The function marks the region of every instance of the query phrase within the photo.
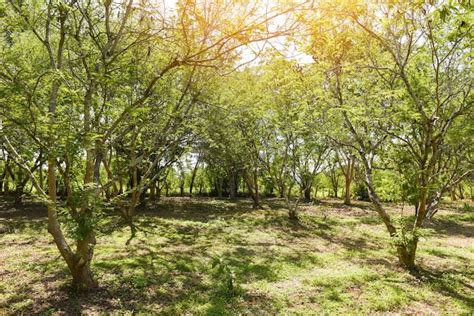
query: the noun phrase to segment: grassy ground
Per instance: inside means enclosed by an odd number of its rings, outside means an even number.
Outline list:
[[[264,210],[252,211],[247,201],[192,200],[184,198],[165,200],[143,212],[138,220],[148,233],[140,232],[130,245],[124,245],[130,234],[127,228],[116,228],[116,222],[101,222],[93,268],[101,287],[88,293],[74,291],[70,286],[70,279],[63,261],[58,254],[46,229],[45,209],[30,203],[20,209],[14,209],[5,202],[0,203],[0,307],[0,313],[99,312],[158,312],[171,315],[182,314],[312,314],[322,312],[344,314],[380,312],[468,314],[474,311],[474,215],[470,210],[452,206],[441,211],[420,242],[418,255],[419,275],[413,276],[399,268],[385,229],[368,204],[357,202],[356,206],[344,207],[339,201],[327,200],[315,206],[303,205],[301,224],[288,222],[286,212],[274,201],[266,202]],[[399,216],[400,210],[393,209],[394,216]]]

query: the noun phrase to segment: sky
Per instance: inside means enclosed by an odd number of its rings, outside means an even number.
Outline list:
[[[286,43],[288,45],[285,45],[285,39],[283,38],[276,38],[271,40],[267,43],[255,43],[250,47],[244,48],[242,51],[242,58],[241,63],[246,63],[251,62],[249,64],[258,63],[260,59],[259,58],[255,59],[254,51],[259,51],[262,47],[267,49],[272,48],[276,49],[282,53],[286,58],[296,60],[298,63],[305,64],[313,63],[313,60],[311,56],[297,50],[296,45]],[[157,3],[160,6],[164,7],[166,11],[171,13],[175,10],[176,6],[177,0],[150,0]],[[274,2],[271,0],[267,0],[271,3]]]

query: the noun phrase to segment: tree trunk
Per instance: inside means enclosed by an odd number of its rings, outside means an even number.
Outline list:
[[[77,248],[76,252],[77,256],[77,260],[74,266],[74,271],[72,271],[73,277],[73,282],[76,286],[89,288],[96,287],[98,283],[94,280],[91,268],[91,264],[93,256],[94,251],[94,247],[96,243],[95,234],[91,229],[85,236],[82,240],[78,240],[76,243]]]
[[[405,268],[409,270],[414,270],[415,268],[415,260],[418,241],[417,237],[414,238],[414,239],[410,241],[407,245],[401,245],[397,246],[397,252],[399,261],[401,265]]]
[[[364,179],[368,192],[369,196],[376,211],[382,219],[389,233],[392,237],[396,235],[396,227],[392,224],[391,219],[389,215],[385,210],[373,186],[372,173],[372,169],[370,164],[365,155],[361,152],[361,159],[364,165]]]
[[[118,179],[119,185],[119,192],[118,192],[120,195],[124,193],[123,182],[123,177],[121,176],[120,175]]]
[[[342,154],[345,158],[344,163],[342,163],[339,159],[337,160],[339,164],[341,170],[344,176],[344,204],[346,205],[350,205],[351,203],[351,183],[353,179],[354,175],[355,167],[355,157],[350,156]]]
[[[285,199],[288,211],[289,211],[289,219],[292,221],[299,221],[298,212],[298,206],[303,194],[303,191],[300,191],[299,197],[297,199],[292,205],[292,203],[291,199],[288,197]]]
[[[455,188],[451,188],[450,191],[451,202],[452,201],[456,201],[457,199],[455,192]]]
[[[41,149],[39,156],[40,163],[39,166],[39,185],[41,189],[44,189],[44,184],[43,167],[43,153]]]
[[[279,197],[281,198],[285,198],[286,194],[286,189],[284,184],[280,184],[278,187],[279,193]]]
[[[5,166],[3,171],[1,175],[0,176],[0,194],[3,193],[4,182],[7,174],[6,171],[6,163],[5,161]]]
[[[291,221],[299,221],[297,209],[298,207],[298,202],[297,200],[293,206],[291,203],[290,197],[289,199],[287,196],[286,201],[287,206],[288,210],[289,218]]]
[[[308,186],[304,188],[304,197],[306,201],[311,201],[311,195],[312,187],[310,186]]]
[[[216,180],[216,184],[217,188],[218,198],[222,198],[223,196],[223,185],[222,181],[223,182],[222,178],[218,177]]]
[[[253,204],[252,207],[253,209],[257,209],[261,208],[260,203],[259,191],[258,186],[257,175],[255,171],[253,175],[254,176],[252,176],[247,173],[244,174],[244,179],[247,185],[248,191],[252,199]]]
[[[133,219],[135,215],[135,210],[137,205],[138,205],[140,193],[137,190],[135,186],[132,190],[132,196],[130,200],[129,205],[126,206],[123,211],[124,218],[130,228],[130,236],[128,240],[126,241],[126,245],[130,244],[131,240],[135,238],[136,234],[136,228],[134,224]]]
[[[135,227],[133,222],[133,218],[135,214],[135,208],[139,201],[140,192],[138,190],[139,177],[138,172],[138,168],[136,163],[135,163],[131,168],[131,177],[130,181],[131,197],[129,201],[127,206],[126,204],[123,210],[122,209],[124,219],[129,224],[131,234],[129,238],[126,242],[127,246],[135,236]],[[133,140],[130,153],[130,157],[131,161],[136,162],[136,154],[135,148],[136,134]]]
[[[458,188],[459,192],[459,197],[462,201],[465,197],[464,194],[464,192],[462,184],[459,184]]]
[[[365,182],[368,189],[369,196],[377,212],[382,219],[391,237],[396,237],[397,231],[395,227],[392,223],[389,214],[385,211],[379,198],[373,187],[372,182],[372,178],[371,171],[367,170],[368,164],[363,157],[363,162],[366,166],[365,175]],[[409,245],[398,245],[397,250],[398,258],[401,265],[407,269],[412,270],[415,266],[415,258],[418,240],[415,236],[414,239],[407,244]],[[423,207],[420,202],[420,213]]]
[[[260,196],[259,192],[258,179],[257,173],[255,170],[253,176],[253,181],[255,192],[255,196],[253,208],[256,209],[261,208],[260,203]]]
[[[294,221],[298,221],[298,216],[296,208],[290,208],[289,211],[289,219]]]
[[[157,200],[160,200],[161,198],[161,192],[162,188],[161,183],[162,182],[158,181],[156,183],[156,194]]]
[[[351,186],[352,178],[350,174],[349,175],[345,175],[345,189],[344,204],[346,205],[350,205],[351,203]]]
[[[252,203],[252,208],[255,209],[259,209],[260,207],[259,195],[258,192],[253,192],[252,188],[250,186],[249,189],[253,204]]]
[[[292,196],[293,184],[292,184],[288,187],[286,195],[287,198],[291,198]]]
[[[26,181],[21,181],[21,183],[18,183],[15,189],[15,199],[14,204],[16,207],[21,205],[23,200],[24,191],[24,187],[26,184],[28,179],[27,177]]]
[[[48,193],[49,197],[48,210],[48,231],[53,237],[53,239],[61,255],[66,262],[73,277],[73,283],[78,287],[82,287],[89,288],[94,287],[98,284],[94,280],[90,267],[93,253],[93,245],[95,244],[95,240],[91,234],[91,232],[87,233],[86,237],[82,240],[77,241],[77,253],[74,254],[68,244],[61,230],[56,209],[56,181],[55,166],[56,162],[54,158],[48,158]]]
[[[10,172],[6,171],[6,175],[5,175],[3,184],[4,188],[4,196],[9,196],[9,173]]]
[[[154,182],[152,182],[150,186],[150,199],[151,201],[155,201],[156,199],[156,183]]]
[[[230,199],[235,199],[237,195],[236,175],[234,170],[231,169],[229,173],[230,178],[229,181],[229,193]]]
[[[86,207],[81,209],[79,214],[76,215],[76,219],[78,223],[80,232],[83,232],[82,238],[79,238],[76,242],[76,252],[74,255],[73,265],[70,269],[73,276],[73,284],[79,288],[89,288],[96,287],[98,283],[94,280],[91,268],[91,264],[94,252],[94,248],[96,243],[95,234],[92,227],[87,224],[89,218],[93,216],[92,210]],[[100,172],[101,156],[99,152],[100,148],[98,148],[99,144],[95,141],[95,149],[86,151],[86,168],[84,178],[84,186],[86,187],[94,182],[98,184],[100,180]]]
[[[196,176],[198,168],[200,161],[200,154],[197,158],[196,162],[194,166],[190,182],[190,186],[189,193],[192,198],[193,189]]]
[[[111,154],[112,156],[112,151],[111,151],[109,160],[105,159],[103,159],[103,164],[107,174],[107,177],[108,181],[112,181],[112,194],[108,189],[107,192],[107,197],[110,201],[110,199],[115,197],[119,194],[121,194],[120,189],[121,191],[120,187],[117,187],[117,184],[115,180],[112,172],[110,168],[111,163],[112,159]]]
[[[426,217],[428,202],[428,190],[426,185],[422,185],[420,191],[419,202],[419,206],[418,211],[416,216],[416,220],[414,225],[414,229],[415,229],[422,226],[424,218]]]

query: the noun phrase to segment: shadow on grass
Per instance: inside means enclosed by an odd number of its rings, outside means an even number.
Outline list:
[[[431,228],[435,230],[437,234],[449,236],[461,236],[470,238],[474,238],[474,228],[473,221],[472,217],[466,218],[454,218],[452,219],[448,217],[444,216],[440,217],[434,219],[432,224],[425,225],[427,228]]]
[[[20,310],[23,312],[39,314],[53,312],[63,312],[67,314],[80,314],[84,312],[110,312],[114,311],[156,313],[168,315],[187,314],[230,315],[246,313],[268,314],[276,312],[272,298],[260,293],[248,293],[241,288],[235,293],[230,293],[222,285],[222,280],[215,272],[208,260],[202,260],[206,255],[194,250],[175,252],[160,252],[154,247],[141,244],[131,248],[127,255],[111,259],[97,259],[93,265],[101,287],[87,291],[76,291],[69,285],[70,277],[65,270],[57,267],[46,275],[30,282],[41,284],[48,290],[42,297],[32,297],[28,283],[16,289],[17,295],[10,297],[5,303],[7,307],[29,299],[34,301]],[[230,263],[238,272],[238,283],[253,279],[271,278],[273,274],[264,264],[252,264],[242,251],[241,256]],[[110,275],[114,276],[111,280]]]
[[[175,219],[192,221],[205,222],[217,219],[225,219],[254,211],[250,201],[246,199],[240,199],[236,200],[226,199],[192,198],[167,198],[147,207],[147,208],[139,210],[139,214],[146,216],[156,216],[165,219]]]
[[[39,203],[30,200],[26,201],[26,199],[20,206],[14,206],[12,201],[6,200],[2,197],[0,200],[0,219],[39,219],[47,217],[47,208],[43,205]]]
[[[369,212],[372,210],[372,206],[370,202],[366,202],[360,201],[355,200],[351,201],[351,205],[345,205],[342,200],[332,199],[328,200],[320,200],[318,204],[321,206],[326,206],[343,210],[350,211],[355,208],[361,209]]]
[[[252,211],[250,201],[206,200],[163,200],[152,209],[141,210],[137,219],[143,227],[153,233],[145,240],[136,239],[131,246],[120,245],[126,251],[106,257],[97,256],[94,261],[94,269],[103,287],[91,292],[74,292],[67,284],[71,277],[56,267],[57,273],[32,282],[47,284],[60,281],[60,286],[52,286],[47,296],[36,300],[32,306],[22,311],[37,313],[46,313],[52,309],[77,314],[84,310],[111,311],[115,310],[170,314],[203,313],[216,315],[231,314],[274,314],[278,311],[272,298],[260,293],[253,293],[243,290],[237,295],[230,295],[222,287],[222,281],[213,271],[211,260],[214,245],[218,245],[221,256],[225,258],[236,274],[236,282],[243,284],[259,281],[275,282],[282,279],[280,267],[301,268],[323,266],[327,263],[317,255],[317,246],[309,242],[304,247],[300,244],[319,237],[348,253],[345,259],[358,264],[381,265],[393,268],[394,263],[385,258],[372,258],[372,251],[386,247],[385,241],[375,242],[367,237],[360,237],[341,232],[341,227],[348,224],[340,218],[302,214],[300,222],[289,221],[286,213],[276,208],[279,201],[270,201],[264,210]],[[456,292],[460,287],[472,290],[472,286],[457,278],[453,280],[435,272],[424,270],[419,273],[439,292],[465,302],[472,307],[472,300],[465,290]],[[459,234],[459,225],[465,228],[464,224],[448,221],[441,225],[448,226],[446,234]],[[251,239],[246,233],[261,231],[272,234],[272,239],[262,241],[255,237]],[[378,218],[371,215],[357,218],[356,223],[379,224]],[[31,224],[20,216],[9,218],[22,225]],[[329,300],[335,295],[330,281],[327,286]],[[31,229],[44,229],[44,222],[39,224]],[[28,293],[28,287],[19,289],[19,293]],[[10,303],[16,303],[21,295],[16,298],[12,297]],[[341,293],[347,289],[344,283],[340,288]]]
[[[417,269],[413,274],[416,278],[430,285],[435,290],[443,295],[451,297],[459,301],[469,309],[474,311],[474,297],[472,294],[474,291],[474,286],[470,283],[466,282],[465,278],[472,280],[474,276],[472,272],[465,271],[461,271],[454,269],[439,269],[435,270],[427,267],[418,266]]]

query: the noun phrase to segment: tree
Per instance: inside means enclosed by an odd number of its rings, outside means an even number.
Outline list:
[[[295,63],[276,58],[271,60],[264,68],[265,72],[260,81],[261,86],[256,84],[257,89],[264,92],[264,96],[258,105],[258,111],[255,115],[260,119],[257,121],[259,134],[257,140],[255,151],[258,155],[260,163],[268,175],[277,186],[284,199],[289,212],[290,219],[298,220],[297,210],[301,199],[305,198],[309,200],[314,178],[323,171],[328,151],[327,140],[321,132],[324,127],[324,115],[318,102],[320,90],[316,89],[319,77],[307,75],[312,69],[302,67]],[[292,200],[292,190],[295,186],[299,186],[296,200]]]
[[[94,223],[102,195],[112,187],[117,191],[116,178],[105,156],[125,140],[129,147],[123,148],[131,160],[131,199],[125,207],[123,214],[130,219],[139,197],[149,186],[150,175],[158,163],[150,149],[156,149],[155,143],[151,148],[140,148],[142,131],[138,128],[131,128],[129,122],[139,122],[141,114],[154,106],[159,113],[161,102],[159,96],[168,83],[194,67],[216,67],[224,61],[233,62],[241,46],[280,35],[293,25],[284,26],[276,32],[267,28],[269,21],[294,9],[275,6],[266,8],[246,0],[230,7],[228,0],[209,4],[205,1],[179,1],[175,15],[160,14],[160,8],[147,1],[136,2],[131,0],[103,1],[15,1],[5,3],[0,23],[8,28],[8,36],[1,41],[2,58],[0,81],[1,87],[14,87],[7,101],[2,104],[2,116],[4,127],[14,123],[16,128],[21,128],[41,150],[47,160],[48,172],[48,187],[45,191],[32,175],[30,162],[16,150],[6,133],[2,133],[2,141],[10,156],[29,176],[36,189],[36,193],[48,206],[48,228],[62,257],[66,262],[77,286],[86,288],[97,286],[90,269],[95,243]],[[59,177],[64,184],[67,197],[66,209],[76,227],[75,241],[76,250],[69,244],[61,227],[58,210],[64,206],[58,200],[56,185]],[[166,151],[168,145],[177,143],[173,137],[168,137],[166,144],[161,143],[159,148]],[[108,181],[101,181],[101,168],[107,169]],[[171,126],[180,122],[179,118],[173,118]],[[185,92],[182,99],[189,101],[189,93]],[[173,151],[164,156],[174,156]],[[237,18],[243,12],[245,18]]]
[[[456,121],[472,107],[472,81],[469,77],[469,66],[466,59],[471,26],[457,16],[450,15],[448,7],[440,7],[436,4],[409,4],[398,2],[374,6],[371,4],[340,8],[335,17],[339,22],[331,38],[317,33],[313,43],[323,44],[325,51],[318,51],[316,55],[328,68],[328,83],[331,87],[334,100],[341,111],[339,116],[348,132],[350,137],[339,139],[339,143],[357,151],[365,171],[365,184],[375,208],[383,220],[391,236],[395,237],[400,263],[409,269],[414,269],[419,231],[427,214],[430,197],[440,178],[449,168],[443,161],[447,156],[447,138]],[[412,228],[401,227],[397,229],[381,202],[373,180],[374,163],[383,166],[402,152],[406,153],[415,171],[414,175],[417,211]],[[394,148],[393,156],[381,155],[380,149],[387,146]],[[467,8],[460,4],[454,11],[464,12]],[[405,176],[409,177],[410,168],[405,167]],[[383,12],[384,18],[381,23],[378,12]],[[367,107],[362,109],[357,102]],[[352,25],[358,25],[360,32]],[[321,28],[328,25],[317,25]]]
[[[356,159],[355,155],[351,151],[351,150],[344,147],[337,149],[337,163],[344,177],[344,205],[351,205],[351,184],[353,180],[355,175],[356,163]]]
[[[447,142],[449,135],[457,121],[472,109],[472,89],[473,83],[469,63],[466,59],[471,36],[472,25],[463,21],[467,16],[456,16],[453,12],[465,12],[469,7],[461,5],[456,7],[440,6],[436,3],[430,4],[421,3],[410,6],[401,3],[387,6],[390,25],[377,32],[372,23],[355,17],[355,22],[384,49],[391,59],[393,67],[389,70],[397,79],[403,92],[401,106],[392,106],[393,116],[399,118],[386,133],[402,144],[403,149],[409,153],[416,168],[417,204],[416,218],[412,230],[403,264],[413,269],[418,240],[418,229],[421,228],[438,189],[440,177],[450,169],[443,162],[446,155],[449,156],[449,146]],[[387,71],[380,69],[380,63],[376,61],[373,66],[378,68],[381,77],[386,79]]]

